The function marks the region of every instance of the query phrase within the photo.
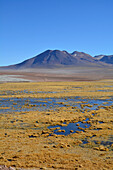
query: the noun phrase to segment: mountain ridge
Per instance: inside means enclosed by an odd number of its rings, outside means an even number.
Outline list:
[[[113,64],[113,55],[98,55],[93,57],[100,61],[108,64]]]
[[[112,63],[113,65],[113,55],[111,55],[110,60],[108,55],[106,60],[102,58],[106,56],[104,55],[100,55],[93,57],[90,55],[86,53],[82,52],[75,51],[71,53],[68,52],[64,50],[65,51],[55,50],[47,50],[29,59],[25,60],[24,61],[17,64],[6,66],[0,67],[0,68],[7,69],[20,69],[33,68],[46,67],[50,67],[73,66],[103,66],[111,66]],[[109,62],[107,61],[109,60]]]

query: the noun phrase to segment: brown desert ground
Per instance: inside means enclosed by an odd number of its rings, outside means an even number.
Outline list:
[[[63,67],[61,68],[44,68],[32,69],[14,70],[0,70],[0,75],[13,75],[13,77],[18,78],[24,79],[27,81],[34,81],[36,82],[43,81],[41,82],[46,81],[85,81],[107,79],[112,79],[113,77],[113,67]],[[10,80],[6,78],[6,81],[10,81]],[[2,80],[3,81],[1,77],[0,80]],[[12,79],[11,81],[13,81]],[[14,81],[16,81],[15,79]],[[21,79],[20,81],[22,81]]]

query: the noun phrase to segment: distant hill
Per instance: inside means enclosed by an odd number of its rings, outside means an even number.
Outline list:
[[[67,51],[53,50],[48,50],[32,58],[26,60],[18,64],[2,67],[0,67],[2,69],[24,69],[29,68],[52,67],[70,66],[109,66],[109,64],[113,64],[113,56],[106,59],[106,55],[105,58],[97,56],[93,57],[88,54],[87,54],[83,52],[74,51],[73,53],[68,53]]]
[[[109,64],[113,64],[113,55],[100,55],[93,57],[99,61]]]

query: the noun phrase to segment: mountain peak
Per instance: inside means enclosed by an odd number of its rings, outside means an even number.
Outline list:
[[[106,58],[105,61],[103,62],[100,61],[104,58],[102,58],[98,60],[97,61],[96,57],[92,57],[92,56],[86,53],[82,52],[75,51],[72,53],[68,53],[66,50],[62,51],[55,49],[57,50],[47,50],[38,55],[34,57],[24,61],[18,64],[17,64],[10,66],[5,67],[5,68],[14,69],[34,68],[43,67],[52,67],[73,66],[86,66],[84,67],[91,66],[106,66],[107,64],[103,63],[106,62]],[[107,61],[111,59],[113,62],[113,56],[109,57],[108,57]]]

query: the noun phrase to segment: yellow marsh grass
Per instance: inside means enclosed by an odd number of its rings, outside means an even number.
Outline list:
[[[112,96],[113,94],[113,81],[111,80],[103,80],[105,81],[101,81],[79,82],[49,82],[25,83],[8,83],[0,84],[0,89],[2,92],[0,93],[4,95],[0,97],[34,97],[38,98],[43,97],[41,98],[48,97],[56,97],[75,96],[82,96],[93,97]],[[18,94],[17,91],[24,91],[22,90],[27,90],[28,92],[33,91],[33,93],[27,94],[28,93]],[[11,90],[15,92],[17,94],[11,95],[7,95],[7,91],[11,91]],[[107,92],[99,91],[97,91],[102,89],[103,90],[108,90]],[[36,93],[38,92],[47,92],[45,93]],[[57,92],[55,93],[47,93],[49,92]],[[6,93],[6,95],[3,94]]]
[[[104,148],[98,143],[103,140],[107,141],[109,137],[113,135],[113,106],[103,108],[99,108],[99,110],[87,112],[87,109],[83,114],[79,109],[73,108],[70,106],[60,108],[56,108],[59,110],[55,111],[51,110],[47,111],[40,111],[18,112],[10,114],[0,114],[0,164],[4,164],[8,166],[14,166],[24,168],[45,168],[43,167],[58,169],[86,169],[84,170],[91,169],[91,166],[93,170],[100,169],[113,169],[113,160],[112,162],[113,155],[112,146],[106,146],[109,148]],[[89,98],[109,98],[109,96],[113,96],[113,92],[109,90],[113,90],[113,80],[102,80],[104,81],[80,82],[60,82],[18,83],[8,83],[0,84],[0,90],[2,95],[1,98],[8,97],[38,97],[36,98],[44,97],[62,97],[77,96]],[[91,125],[91,127],[82,132],[75,133],[67,136],[60,135],[56,135],[48,136],[48,134],[53,134],[52,129],[48,130],[48,126],[57,124],[61,125],[65,120],[67,125],[71,122],[85,121],[86,117],[90,118],[89,122]],[[79,146],[86,137],[89,142],[82,148]],[[23,91],[25,90],[35,92],[28,94],[27,93],[19,94],[15,91]],[[16,93],[13,95],[8,95],[6,92],[10,90]],[[103,92],[97,90],[108,90],[108,92]],[[93,140],[96,140],[98,144],[93,143]],[[42,91],[43,93],[35,93],[38,91]],[[97,121],[103,121],[102,125]],[[45,93],[46,92],[58,92],[56,93]],[[99,128],[102,130],[93,130]],[[31,139],[30,136],[35,136]],[[92,113],[96,115],[92,116]],[[90,137],[94,136],[94,138]]]

